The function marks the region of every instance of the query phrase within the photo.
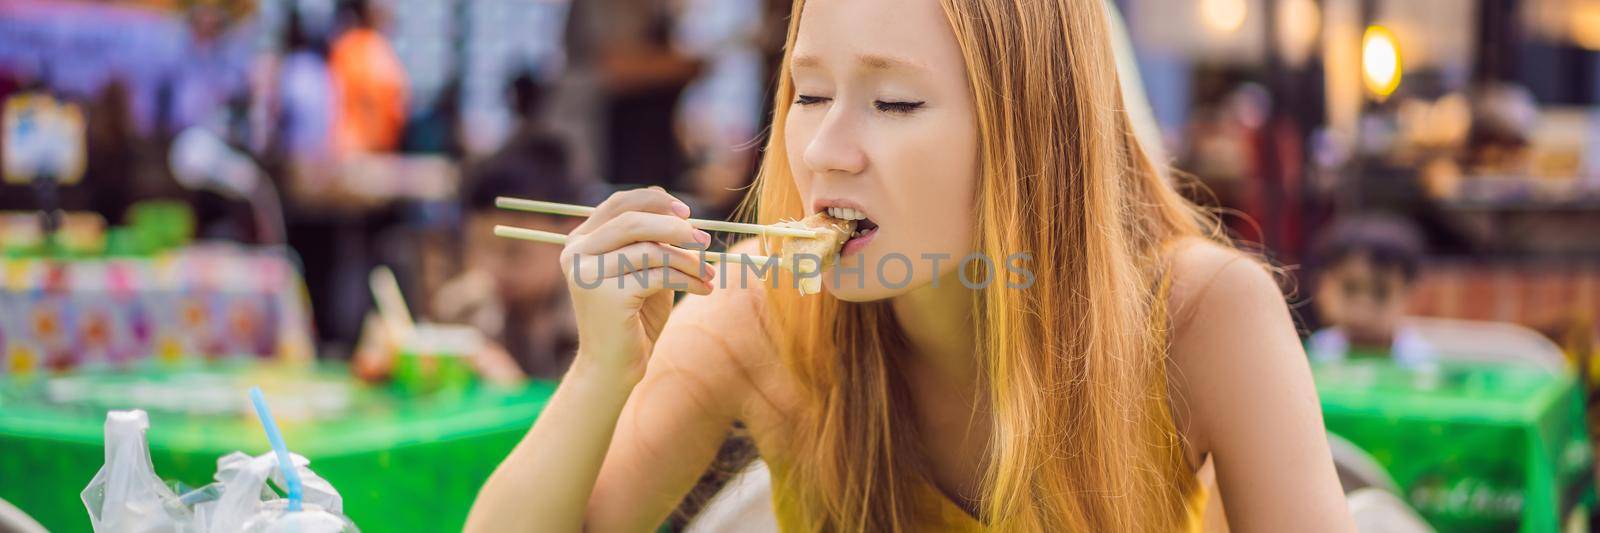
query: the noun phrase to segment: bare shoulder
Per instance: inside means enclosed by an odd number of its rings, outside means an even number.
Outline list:
[[[724,348],[721,352],[741,359],[765,352],[768,342],[763,321],[765,302],[765,284],[753,277],[740,275],[740,268],[736,265],[723,265],[716,270],[717,277],[712,280],[713,292],[705,296],[688,295],[675,308],[669,326],[674,322],[681,322],[706,333],[715,332],[710,337]],[[757,243],[752,239],[739,242],[729,248],[729,253],[758,253]]]
[[[713,279],[713,293],[705,296],[686,295],[675,307],[662,333],[650,364],[650,373],[670,373],[693,382],[695,388],[702,389],[726,408],[742,411],[744,401],[756,387],[751,364],[770,352],[770,343],[763,324],[765,296],[761,282],[744,284]],[[742,242],[729,249],[735,253],[753,253],[754,249]],[[730,267],[726,272],[736,272]]]
[[[1199,240],[1174,246],[1170,257],[1172,331],[1168,369],[1175,418],[1186,439],[1186,452],[1195,465],[1209,456],[1213,461],[1230,528],[1253,531],[1305,530],[1308,523],[1323,531],[1353,531],[1329,452],[1314,380],[1282,292],[1267,266],[1245,253]]]
[[[1221,435],[1261,421],[1248,418],[1258,411],[1247,405],[1259,401],[1284,401],[1315,414],[1318,410],[1307,362],[1280,286],[1266,265],[1248,254],[1213,242],[1196,239],[1174,245],[1169,257],[1171,285],[1169,305],[1171,324],[1169,373],[1173,396],[1184,404],[1178,413],[1200,454],[1207,453]]]
[[[1218,306],[1260,306],[1279,307],[1285,304],[1284,295],[1274,276],[1259,259],[1239,250],[1201,238],[1188,238],[1173,245],[1168,254],[1170,282],[1169,307],[1173,327],[1178,336],[1200,316],[1216,310]]]

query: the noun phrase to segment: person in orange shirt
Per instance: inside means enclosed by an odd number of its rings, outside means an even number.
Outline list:
[[[339,153],[384,152],[398,149],[406,117],[407,77],[403,67],[388,40],[378,29],[379,13],[365,0],[354,0],[341,6],[349,27],[335,40],[331,48],[329,66],[338,100],[335,123],[335,141]]]

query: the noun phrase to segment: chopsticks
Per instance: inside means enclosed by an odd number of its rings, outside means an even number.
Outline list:
[[[757,235],[808,238],[819,238],[818,232],[812,230],[701,219],[688,219],[692,226],[704,230]],[[506,197],[497,197],[496,202],[497,207],[510,210],[579,217],[589,217],[594,211],[593,207]]]
[[[559,233],[501,225],[496,225],[493,231],[495,235],[500,237],[552,244],[563,245],[567,242],[567,235]],[[756,266],[766,265],[773,261],[772,257],[744,254],[732,254],[695,250],[684,250],[693,253],[699,254],[705,260],[711,262],[738,263]]]

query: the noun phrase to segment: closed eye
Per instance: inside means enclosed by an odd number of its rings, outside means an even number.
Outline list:
[[[825,97],[805,95],[797,95],[794,103],[804,106],[814,105],[816,104],[825,103],[831,99]]]
[[[907,114],[921,108],[926,103],[921,101],[909,102],[901,102],[881,101],[874,101],[874,107],[881,112],[900,114]]]

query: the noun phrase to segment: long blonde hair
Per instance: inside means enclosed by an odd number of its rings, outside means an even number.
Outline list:
[[[1009,271],[995,267],[996,284],[973,294],[980,375],[993,434],[987,447],[980,512],[987,525],[1001,531],[1172,531],[1188,521],[1186,498],[1195,487],[1170,410],[1166,376],[1165,245],[1187,236],[1215,236],[1215,221],[1175,192],[1140,147],[1122,101],[1103,0],[941,0],[967,65],[980,139],[976,251],[997,259],[1028,251],[1036,281],[1029,289],[1006,289]],[[771,291],[767,297],[769,328],[781,357],[800,384],[805,402],[791,436],[795,460],[780,464],[787,486],[778,488],[808,523],[807,529],[842,531],[898,531],[916,528],[913,517],[926,511],[929,477],[915,437],[907,389],[897,366],[906,344],[886,303],[851,304],[828,297],[799,297],[792,291]],[[788,66],[804,0],[795,0],[778,84],[772,133],[752,195],[758,220],[764,224],[803,216],[783,136],[788,104],[795,97]]]

